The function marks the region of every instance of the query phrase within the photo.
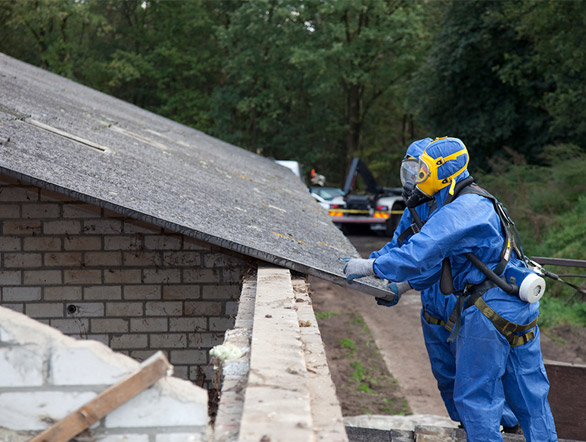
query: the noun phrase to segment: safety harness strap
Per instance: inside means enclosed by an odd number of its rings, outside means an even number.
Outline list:
[[[482,298],[482,295],[492,288],[496,287],[495,283],[486,279],[483,283],[468,287],[463,295],[458,297],[458,301],[455,306],[446,325],[446,329],[452,331],[450,336],[448,342],[455,340],[461,325],[461,314],[462,310],[474,305],[492,322],[495,327],[507,340],[512,347],[520,346],[530,341],[535,338],[535,333],[532,329],[537,325],[538,318],[527,324],[517,324],[507,320],[494,311]]]
[[[538,318],[536,318],[528,324],[518,324],[508,321],[497,313],[480,297],[478,297],[474,304],[494,325],[497,330],[504,336],[512,347],[520,346],[530,341],[535,338],[535,333],[532,329],[538,324]],[[520,335],[515,333],[523,333]]]
[[[445,325],[446,325],[444,321],[435,317],[431,315],[423,308],[422,310],[423,316],[427,323],[434,325],[440,325],[445,327]]]
[[[417,224],[413,223],[406,229],[401,233],[397,239],[397,241],[401,244],[402,244],[411,236],[417,233],[421,230]]]

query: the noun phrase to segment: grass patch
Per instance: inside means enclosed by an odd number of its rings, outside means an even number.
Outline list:
[[[328,361],[344,416],[367,414],[378,414],[398,415],[412,414],[405,398],[401,394],[397,382],[388,371],[385,363],[364,320],[360,314],[353,313],[349,314],[324,314],[316,313],[321,333],[325,344]]]

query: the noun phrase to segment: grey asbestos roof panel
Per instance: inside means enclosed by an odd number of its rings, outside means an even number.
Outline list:
[[[326,212],[317,204],[297,177],[273,161],[69,80],[4,55],[0,53],[0,172],[47,189],[53,190],[260,260],[345,285],[340,257],[358,255],[354,247],[331,222]],[[377,296],[385,289],[382,282],[373,278],[365,278],[351,284],[352,288]]]

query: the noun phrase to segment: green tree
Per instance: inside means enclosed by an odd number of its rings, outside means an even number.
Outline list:
[[[0,50],[7,54],[52,71],[60,75],[72,78],[76,78],[87,57],[92,38],[96,33],[98,28],[105,24],[103,18],[98,15],[92,14],[87,3],[68,0],[22,0],[15,2],[1,2],[0,7],[0,21],[1,27]]]
[[[514,26],[513,2],[506,1],[476,0],[465,1],[450,0],[431,2],[429,11],[435,20],[427,20],[433,24],[432,46],[425,64],[418,73],[410,98],[418,112],[419,121],[436,136],[457,136],[463,140],[472,152],[472,165],[486,164],[486,158],[502,152],[506,146],[535,160],[542,146],[552,140],[548,129],[551,118],[540,105],[540,99],[550,86],[535,69],[527,68],[524,87],[519,87],[504,80],[498,73],[513,57],[523,57],[532,50],[531,42],[519,35]]]
[[[572,0],[557,2],[547,1],[525,0],[507,4],[507,12],[519,38],[531,42],[531,51],[509,54],[503,67],[499,72],[499,77],[512,86],[524,90],[535,86],[535,78],[547,86],[539,96],[537,104],[547,111],[552,120],[548,128],[553,139],[559,142],[572,142],[582,147],[586,147],[583,141],[586,134],[586,85],[583,78],[586,73],[586,54],[584,50],[584,42],[586,38],[586,10],[582,1]]]
[[[396,2],[377,0],[324,2],[316,0],[255,0],[244,4],[231,16],[230,26],[222,32],[221,39],[227,53],[226,84],[215,93],[217,134],[231,134],[231,141],[269,156],[295,158],[310,166],[328,170],[328,181],[341,183],[349,161],[357,154],[362,154],[363,132],[371,117],[374,107],[380,102],[399,110],[404,103],[392,101],[401,97],[399,91],[417,65],[422,24],[416,2]],[[375,144],[374,135],[370,141]]]

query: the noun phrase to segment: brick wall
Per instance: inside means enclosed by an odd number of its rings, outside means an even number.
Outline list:
[[[209,349],[223,341],[224,332],[233,326],[240,289],[240,278],[246,264],[244,259],[223,253],[202,242],[83,202],[0,175],[0,304],[52,326],[73,337],[100,341],[115,350],[142,361],[158,350],[163,350],[175,368],[176,376],[191,380],[201,385],[204,378],[207,387],[214,372],[209,364]]]

